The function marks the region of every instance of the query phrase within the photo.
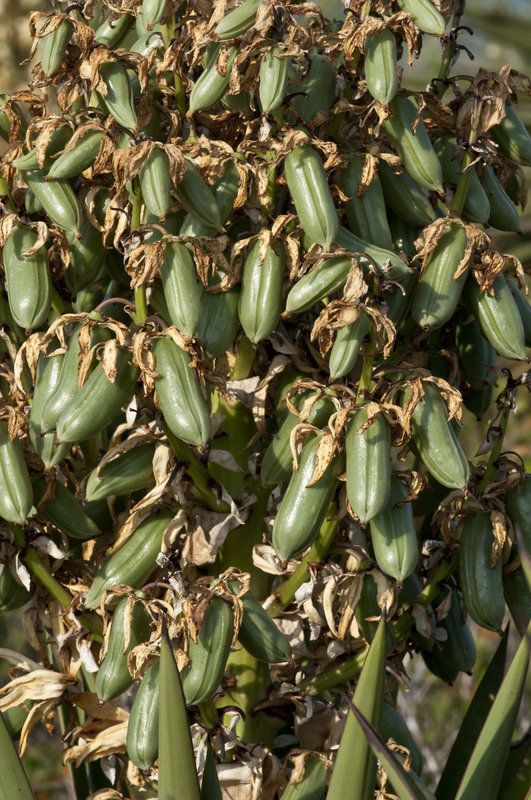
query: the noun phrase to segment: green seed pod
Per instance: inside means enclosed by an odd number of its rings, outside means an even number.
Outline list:
[[[480,626],[501,634],[505,610],[502,576],[503,560],[499,559],[495,567],[491,567],[492,548],[495,540],[489,512],[476,512],[472,517],[468,518],[462,529],[459,547],[459,573],[465,606],[471,618]]]
[[[29,436],[36,453],[40,456],[46,468],[49,469],[63,459],[71,448],[68,443],[56,446],[55,441],[56,437],[55,432],[49,433],[44,433],[43,414],[50,398],[54,392],[60,377],[64,355],[60,355],[48,358],[41,354],[37,364],[36,378],[29,418]]]
[[[495,382],[497,377],[497,354],[490,342],[485,338],[477,320],[473,319],[467,324],[459,324],[456,328],[456,346],[464,377],[467,382],[473,390],[481,390]]]
[[[364,45],[365,51],[364,68],[367,87],[371,95],[380,103],[387,104],[393,99],[396,94],[398,86],[397,77],[397,49],[395,36],[388,27],[378,32],[368,35]]]
[[[402,9],[410,15],[413,21],[423,32],[437,36],[441,36],[445,33],[446,25],[443,17],[429,0],[398,0],[398,3]]]
[[[261,479],[263,485],[273,485],[288,480],[292,473],[292,464],[293,458],[290,445],[290,435],[295,426],[299,422],[299,418],[290,411],[283,421],[277,433],[264,453],[261,466]],[[315,401],[309,413],[307,423],[317,428],[325,426],[335,409],[333,402],[327,397],[323,397]],[[294,404],[297,409],[302,409],[303,401],[310,396],[311,392],[305,392],[294,399]]]
[[[483,293],[475,280],[469,277],[465,285],[463,292],[467,305],[478,321],[485,336],[491,343],[499,355],[509,359],[518,360],[526,360],[525,343],[525,335],[521,317],[505,277],[500,273],[494,281],[492,288],[494,295],[487,292]]]
[[[531,552],[531,478],[526,476],[520,482],[517,486],[510,489],[507,494],[506,499],[506,504],[507,512],[513,524],[518,526],[527,549]]]
[[[34,594],[35,588],[33,584],[29,590],[16,579],[11,572],[7,564],[3,564],[0,574],[0,611],[11,611],[20,608],[28,602]]]
[[[163,506],[156,510],[138,526],[124,544],[107,559],[94,578],[84,603],[87,608],[93,608],[99,604],[104,592],[113,586],[126,585],[139,590],[144,584],[156,567],[156,560],[161,548],[163,535],[174,515],[174,511]]]
[[[531,347],[531,306],[527,297],[518,286],[508,279],[507,283],[520,314],[524,330],[526,347]]]
[[[464,406],[475,415],[477,420],[483,419],[493,400],[494,389],[492,385],[483,387],[482,389],[469,389],[463,396]]]
[[[78,200],[70,184],[65,181],[47,181],[43,172],[39,170],[25,172],[24,177],[29,187],[52,221],[65,230],[77,235],[81,225],[81,211]]]
[[[148,31],[152,30],[155,25],[163,19],[167,4],[167,0],[143,0],[142,4],[141,15],[142,24]]]
[[[256,343],[268,336],[276,327],[280,319],[282,308],[282,297],[285,260],[285,254],[283,246],[279,243],[268,246],[262,261],[260,257],[260,249],[261,239],[257,238],[248,253],[244,263],[243,269],[239,302],[239,318],[245,333],[252,343]]]
[[[254,596],[251,591],[247,591],[241,598],[243,605],[243,616],[238,638],[240,642],[250,654],[259,660],[269,663],[279,663],[291,660],[292,656],[290,643],[276,625],[273,620]],[[234,594],[238,594],[242,587],[239,581],[233,580],[229,582],[229,587]]]
[[[42,405],[40,413],[42,430],[46,432],[56,427],[57,420],[65,407],[74,399],[78,392],[78,373],[79,345],[78,336],[82,325],[78,325],[71,334],[68,344],[68,348],[64,356],[55,356],[50,360],[54,362],[54,373],[53,380],[49,388],[49,394],[46,400]]]
[[[402,281],[411,275],[411,271],[400,257],[395,253],[361,239],[342,226],[340,226],[336,238],[336,243],[356,255],[358,261],[363,270],[372,271],[374,267],[373,261],[377,264],[385,275],[386,279],[398,281]],[[362,254],[366,254],[368,258],[364,258]]]
[[[387,204],[397,216],[408,224],[415,227],[424,227],[435,221],[437,215],[433,207],[420,187],[407,172],[396,173],[381,159],[378,166],[378,174],[380,178],[384,196]]]
[[[130,131],[136,131],[138,127],[138,119],[135,110],[130,78],[127,69],[118,61],[106,61],[99,68],[99,73],[106,85],[107,91],[103,99],[105,105],[118,124]]]
[[[210,699],[216,691],[221,681],[227,661],[234,632],[234,616],[231,605],[220,597],[214,596],[210,600],[203,617],[202,626],[196,642],[190,642],[189,653],[190,665],[181,673],[182,687],[187,705],[197,705]]]
[[[169,209],[171,200],[171,187],[169,161],[165,152],[158,147],[154,147],[147,159],[140,173],[139,178],[142,196],[147,212],[164,220]]]
[[[423,382],[424,398],[416,405],[411,418],[411,429],[414,442],[421,458],[431,475],[440,483],[448,488],[464,489],[468,485],[469,475],[469,466],[466,457],[448,420],[447,408],[435,386],[428,382]]]
[[[89,130],[82,138],[78,140],[72,148],[64,151],[55,159],[46,176],[46,180],[63,180],[78,177],[82,172],[93,164],[99,152],[101,144],[104,134],[104,130]]]
[[[185,173],[176,190],[176,195],[186,210],[194,216],[201,222],[218,230],[222,227],[219,208],[211,188],[205,181],[193,162],[185,158],[186,166]]]
[[[336,380],[348,374],[353,368],[357,362],[362,344],[365,337],[369,330],[370,324],[369,317],[361,310],[357,320],[339,329],[329,354],[329,371],[331,380]]]
[[[159,695],[159,670],[160,662],[158,661],[150,666],[142,679],[132,706],[128,723],[126,743],[127,754],[131,761],[141,770],[148,770],[156,760],[158,756]]]
[[[99,536],[101,532],[96,524],[84,511],[81,500],[74,496],[69,489],[57,481],[54,485],[54,497],[43,504],[40,510],[42,515],[59,530],[74,539],[82,540],[91,539]],[[33,490],[36,503],[41,499],[46,487],[46,479],[42,475],[33,480]]]
[[[413,319],[423,328],[439,328],[451,318],[457,306],[467,275],[468,269],[456,279],[454,275],[465,254],[467,243],[466,229],[458,225],[449,225],[444,231],[429,259],[419,279],[412,303],[411,312]]]
[[[418,123],[414,134],[413,129],[417,114],[417,110],[413,102],[403,95],[396,95],[390,104],[393,116],[382,123],[382,127],[400,156],[408,173],[418,185],[428,190],[442,193],[442,173],[440,164],[422,119]]]
[[[317,755],[310,755],[304,762],[304,773],[301,779],[296,782],[291,779],[281,796],[281,800],[323,800],[326,794],[327,776],[327,768],[325,760]]]
[[[398,505],[407,495],[407,489],[396,476],[391,476],[389,498],[384,509],[372,517],[369,524],[375,559],[380,569],[400,582],[415,571],[419,555],[411,501]]]
[[[50,138],[45,154],[43,166],[44,171],[52,165],[52,157],[66,146],[72,135],[72,128],[68,125],[62,125],[54,130]],[[39,156],[35,147],[28,152],[19,157],[12,162],[12,166],[21,171],[30,171],[39,170]]]
[[[505,106],[506,115],[499,124],[490,129],[489,133],[499,146],[503,153],[516,162],[524,166],[531,166],[531,137],[522,121],[513,106]]]
[[[230,218],[234,208],[234,204],[238,194],[240,186],[240,176],[235,161],[229,160],[221,177],[217,179],[212,188],[219,210],[221,224],[225,225]],[[216,235],[217,231],[213,234]]]
[[[310,59],[310,66],[308,71],[301,81],[294,85],[294,92],[302,92],[292,98],[292,106],[297,109],[303,121],[309,123],[318,113],[328,113],[334,101],[336,90],[336,68],[327,56],[320,54],[311,54]]]
[[[521,232],[520,222],[517,209],[514,203],[499,182],[492,168],[485,165],[483,177],[484,186],[489,198],[490,210],[490,214],[488,219],[489,225],[500,230],[515,232]]]
[[[28,470],[24,457],[21,441],[17,436],[12,442],[8,432],[8,426],[6,420],[0,420],[0,515],[5,521],[20,524],[24,523],[33,505],[33,492]]]
[[[142,602],[134,602],[129,623],[127,617],[129,598],[124,596],[119,602],[114,611],[111,624],[106,654],[96,674],[95,685],[95,690],[99,699],[104,702],[112,699],[123,693],[133,682],[127,666],[127,656],[133,648],[149,639],[150,631],[150,616]],[[126,636],[128,636],[128,643],[126,647]]]
[[[318,482],[312,486],[308,485],[312,479],[316,463],[316,453],[322,434],[313,437],[306,442],[300,455],[298,469],[293,473],[275,518],[272,535],[273,546],[279,558],[284,562],[298,555],[313,543],[325,518],[337,484],[334,469],[334,461],[330,464]]]
[[[159,375],[155,380],[155,387],[158,399],[165,421],[174,434],[184,441],[197,446],[204,446],[210,438],[210,415],[208,406],[203,396],[196,371],[190,367],[191,356],[168,337],[155,340],[152,350],[155,357],[155,368]]]
[[[35,246],[39,239],[39,235],[35,229],[24,225],[14,225],[3,247],[3,259],[9,307],[14,320],[22,329],[31,330],[40,326],[47,318],[51,310],[52,286],[47,250],[44,244],[34,251]]]
[[[468,220],[482,224],[487,224],[490,212],[490,206],[489,199],[480,181],[476,170],[471,170],[468,192],[463,209],[463,217]],[[440,161],[444,182],[457,186],[461,173],[461,162],[454,158],[457,146],[456,137],[449,133],[438,136],[434,143],[434,148]]]
[[[353,416],[347,432],[345,444],[346,460],[346,482],[347,496],[352,508],[362,523],[366,523],[381,513],[388,504],[391,492],[391,434],[389,425],[383,415],[378,415],[371,426],[360,434],[356,433],[367,419],[366,408],[360,408]]]
[[[90,474],[85,489],[85,496],[87,501],[94,501],[111,496],[127,494],[152,487],[155,481],[153,473],[153,459],[155,451],[155,443],[148,442],[131,448],[105,464],[100,469],[94,469]]]
[[[54,74],[60,67],[66,54],[66,50],[72,34],[73,28],[72,24],[68,19],[64,19],[55,30],[47,34],[40,39],[41,49],[41,66],[45,75],[48,77]]]
[[[302,312],[312,307],[316,302],[332,293],[344,285],[352,265],[351,258],[340,256],[325,259],[317,263],[316,267],[302,277],[290,290],[287,297],[285,311],[289,314]]]
[[[285,177],[291,197],[293,201],[303,229],[312,241],[318,242],[323,248],[328,248],[336,237],[338,226],[338,218],[321,159],[317,152],[309,145],[297,146],[284,160]]]
[[[216,358],[233,346],[239,324],[238,310],[240,291],[241,287],[237,286],[228,291],[212,294],[204,292],[201,299],[201,315],[197,332],[197,338],[203,347],[207,358]]]
[[[452,684],[460,672],[471,673],[476,661],[476,649],[474,639],[468,625],[463,618],[461,594],[453,590],[452,594],[450,610],[445,618],[437,622],[437,626],[446,631],[448,637],[444,640],[435,642],[431,651],[422,648],[420,652],[426,665],[431,672],[445,682]],[[437,608],[437,600],[433,606]]]
[[[198,280],[194,260],[189,248],[180,242],[170,241],[166,246],[160,272],[164,294],[171,322],[177,329],[192,337],[197,331],[201,315],[202,284]]]
[[[228,14],[219,22],[214,31],[217,37],[221,40],[227,40],[242,35],[254,24],[259,4],[259,0],[244,0],[239,6]]]
[[[262,55],[260,62],[259,83],[259,98],[262,111],[267,114],[270,113],[280,107],[286,93],[288,74],[288,59],[284,59],[278,58],[282,51],[278,45],[275,45]]]
[[[109,13],[106,18],[95,30],[95,41],[99,44],[106,45],[109,49],[113,49],[119,46],[134,24],[134,16],[130,14],[124,14],[118,18],[111,20],[111,16]]]
[[[62,411],[57,421],[57,438],[63,442],[79,442],[87,439],[103,430],[119,412],[124,403],[131,397],[138,377],[138,369],[130,365],[130,351],[118,349],[115,368],[116,372],[115,379],[112,383],[105,373],[101,361],[93,371],[75,397]]]
[[[361,197],[357,197],[357,192],[361,185],[363,165],[363,159],[359,156],[348,161],[343,174],[342,189],[351,199],[344,205],[350,227],[360,239],[388,250],[393,250],[392,238],[387,218],[385,202],[380,181],[376,173]]]
[[[227,54],[226,67],[226,74],[222,75],[218,72],[216,64],[218,56],[222,46],[221,44],[216,44],[201,75],[195,83],[190,94],[189,101],[189,108],[187,114],[190,116],[197,111],[207,109],[219,102],[229,87],[230,73],[233,63],[238,53],[237,49],[233,47],[229,48]]]
[[[412,737],[410,732],[404,719],[398,710],[388,702],[384,701],[382,707],[382,712],[380,722],[379,731],[384,741],[388,741],[391,737],[397,744],[407,748],[411,756],[411,768],[417,775],[421,774],[423,764],[423,760],[421,751]]]

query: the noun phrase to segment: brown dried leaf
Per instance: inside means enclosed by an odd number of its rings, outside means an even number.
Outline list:
[[[74,761],[77,768],[81,763],[102,759],[114,754],[126,752],[126,741],[128,720],[111,726],[101,723],[88,723],[80,728],[78,732],[86,740],[83,744],[70,747],[64,752],[64,763]]]

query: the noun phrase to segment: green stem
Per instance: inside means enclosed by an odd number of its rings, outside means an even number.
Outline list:
[[[320,674],[310,679],[303,680],[298,687],[303,690],[307,689],[310,694],[320,694],[354,677],[359,674],[363,665],[368,649],[368,645],[363,648],[351,658],[339,665],[334,666]]]
[[[238,349],[234,366],[232,370],[232,380],[244,380],[245,378],[249,377],[256,352],[254,346],[246,336],[242,336],[239,342]]]
[[[139,325],[143,325],[145,323],[147,316],[147,310],[146,287],[144,284],[134,289],[135,309],[133,316],[134,322]]]
[[[223,501],[218,501],[215,494],[208,486],[211,478],[207,470],[196,457],[185,443],[173,434],[165,422],[162,427],[175,454],[178,460],[187,465],[187,472],[194,484],[195,493],[204,501],[208,508],[215,511],[230,511],[229,506]]]
[[[26,541],[21,525],[11,524],[15,546],[23,550],[22,561],[32,574],[45,588],[48,592],[63,608],[67,608],[71,605],[72,597],[68,591],[53,577],[41,560],[36,550],[30,547],[26,548]],[[90,613],[82,613],[76,617],[92,635],[95,641],[103,641],[103,630],[102,621],[97,615]]]
[[[440,100],[444,94],[449,71],[453,62],[455,54],[457,50],[457,38],[455,33],[448,36],[443,54],[439,71],[437,78],[440,83],[437,89],[437,94]],[[464,12],[465,0],[455,0],[451,28],[452,34],[459,25],[461,16]]]
[[[357,397],[358,401],[362,401],[364,397],[365,391],[369,390],[371,381],[375,357],[375,348],[376,344],[374,327],[371,323],[370,328],[370,345],[368,353],[363,359],[361,374],[359,382]]]
[[[322,525],[317,538],[309,552],[302,560],[300,565],[295,571],[280,587],[277,592],[277,600],[268,610],[268,614],[272,617],[279,616],[286,607],[293,601],[296,591],[308,580],[310,564],[321,562],[328,552],[333,540],[339,524],[338,520],[333,518],[337,512],[336,504],[330,506],[328,517]]]
[[[501,452],[506,431],[510,413],[510,409],[508,406],[503,409],[499,425],[499,435],[493,448],[490,453],[489,459],[486,470],[478,486],[478,493],[481,493],[485,488],[488,482],[496,471],[496,464]]]
[[[452,202],[451,209],[459,216],[461,216],[467,197],[469,189],[472,171],[470,170],[464,172],[465,168],[471,164],[473,158],[469,150],[464,155],[462,162],[462,169]],[[473,141],[472,136],[470,141]]]

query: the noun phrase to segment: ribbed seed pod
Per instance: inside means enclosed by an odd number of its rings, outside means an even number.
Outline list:
[[[5,521],[20,524],[24,523],[31,509],[33,502],[33,491],[27,466],[24,457],[21,441],[18,436],[13,440],[9,437],[8,426],[6,420],[0,420],[0,515]]]
[[[275,45],[262,55],[260,62],[259,83],[259,97],[261,108],[264,113],[269,113],[277,109],[281,104],[285,96],[288,76],[288,60],[277,58],[282,51],[278,45]]]
[[[273,548],[283,562],[299,554],[313,543],[325,518],[336,487],[336,480],[333,461],[317,483],[311,486],[308,485],[312,479],[316,463],[316,452],[322,435],[316,435],[306,442],[300,455],[298,468],[293,474],[283,497],[274,522],[272,537]]]
[[[219,22],[214,31],[217,37],[221,40],[227,40],[244,34],[253,24],[255,20],[260,0],[244,0],[239,6],[228,14]]]
[[[505,110],[506,115],[501,122],[490,129],[489,133],[500,147],[503,153],[516,162],[524,166],[531,166],[531,137],[521,119],[513,106],[506,106]]]
[[[456,328],[456,346],[464,377],[473,390],[481,390],[495,382],[497,377],[497,355],[495,349],[483,334],[478,322],[473,318],[468,324],[459,324]]]
[[[104,134],[103,130],[90,130],[82,138],[77,141],[74,147],[62,153],[54,160],[52,165],[46,175],[46,180],[63,180],[79,176],[82,172],[93,164],[99,152],[101,144]]]
[[[469,188],[463,209],[463,217],[468,220],[482,224],[487,223],[490,212],[490,206],[489,199],[474,168],[470,174]],[[444,183],[449,183],[457,186],[461,173],[461,161],[455,160],[455,156],[457,144],[456,137],[451,134],[447,133],[437,137],[434,142],[434,148],[440,160]]]
[[[54,497],[43,503],[40,510],[44,517],[63,533],[74,539],[84,540],[99,536],[101,532],[96,524],[84,511],[81,500],[74,496],[69,489],[57,481],[54,485]],[[36,506],[40,501],[46,487],[46,479],[42,476],[38,476],[33,482],[33,488]]]
[[[420,652],[426,665],[431,672],[445,682],[452,684],[460,672],[470,674],[476,662],[476,650],[474,638],[467,623],[463,618],[462,597],[456,589],[452,594],[450,609],[446,617],[437,621],[437,627],[441,627],[447,634],[447,638],[433,643],[432,651],[422,648]],[[439,606],[435,600],[434,607]]]
[[[346,462],[346,482],[347,496],[351,506],[361,522],[366,523],[375,517],[387,506],[391,492],[391,431],[386,419],[380,413],[366,430],[359,434],[357,432],[367,418],[366,408],[360,408],[353,416],[348,429],[345,442]]]
[[[455,310],[467,277],[468,269],[455,280],[454,275],[464,256],[467,244],[467,237],[465,229],[458,225],[449,225],[444,231],[434,250],[431,254],[418,282],[411,308],[412,316],[419,325],[424,328],[435,328],[440,327],[451,318]]]
[[[44,433],[43,413],[48,404],[49,399],[54,392],[60,377],[64,355],[59,355],[48,359],[41,353],[37,365],[36,378],[29,418],[29,436],[36,453],[40,456],[46,468],[49,469],[63,459],[71,448],[68,443],[56,445],[56,437],[55,432],[49,433]]]
[[[365,50],[364,68],[367,87],[372,96],[381,103],[388,104],[394,97],[398,88],[397,75],[397,49],[395,36],[389,28],[385,28],[384,30],[371,34],[366,38],[364,46]]]
[[[49,77],[55,73],[60,67],[65,55],[67,47],[71,37],[73,28],[72,24],[68,19],[64,19],[56,29],[40,39],[41,49],[41,64],[44,74]]]
[[[95,468],[90,474],[85,489],[85,496],[87,501],[95,501],[113,495],[129,494],[140,489],[151,487],[155,481],[153,473],[153,459],[155,451],[155,443],[149,442],[135,446],[109,461],[99,470]]]
[[[121,547],[117,550],[105,561],[93,580],[83,605],[90,609],[98,605],[104,592],[112,586],[126,585],[136,589],[140,589],[156,567],[156,558],[161,548],[163,535],[174,515],[174,511],[166,507],[160,507],[139,525]]]
[[[181,674],[182,686],[187,705],[198,704],[210,699],[217,689],[221,681],[230,650],[234,629],[234,617],[231,605],[220,597],[214,596],[210,600],[203,617],[202,626],[198,636],[197,642],[191,642],[189,648],[190,665]]]
[[[293,97],[292,104],[297,110],[304,122],[310,122],[317,114],[329,112],[335,98],[336,74],[336,68],[327,56],[320,54],[312,54],[310,58],[310,68],[302,80],[294,86],[294,91],[303,93]]]
[[[101,701],[107,701],[116,697],[126,690],[133,682],[127,666],[127,656],[134,647],[149,639],[150,627],[150,616],[142,602],[135,602],[131,613],[130,624],[128,624],[127,613],[129,601],[129,597],[123,597],[119,602],[114,611],[111,624],[106,654],[96,674],[95,685],[96,694]],[[126,635],[128,635],[128,643],[126,648]]]
[[[260,245],[261,239],[257,238],[248,253],[243,266],[238,312],[240,321],[245,333],[252,343],[256,343],[268,336],[276,327],[280,319],[282,308],[282,297],[285,261],[285,252],[281,243],[276,243],[267,247],[263,260],[260,257]]]
[[[189,248],[182,243],[171,240],[166,246],[160,272],[164,295],[172,324],[188,336],[193,336],[197,331],[201,314],[202,285],[198,280],[194,260]]]
[[[237,49],[233,47],[229,48],[227,55],[226,74],[222,76],[218,71],[216,65],[216,60],[221,48],[222,44],[215,44],[207,65],[195,83],[190,94],[189,101],[188,115],[191,115],[197,111],[209,108],[221,100],[229,87],[230,75],[230,71],[233,63],[238,53]]]
[[[131,86],[131,81],[126,68],[118,61],[109,61],[103,63],[99,68],[100,74],[107,87],[107,94],[101,99],[119,125],[131,131],[136,131],[138,126],[138,120],[134,106],[133,93]]]
[[[171,187],[169,161],[165,152],[158,147],[154,147],[147,159],[139,175],[140,186],[144,203],[148,212],[164,220],[169,209],[171,200]]]
[[[350,229],[361,239],[389,250],[393,249],[392,237],[387,218],[385,201],[379,177],[376,173],[361,197],[356,195],[361,183],[363,164],[363,158],[355,157],[349,160],[342,176],[342,189],[351,199],[346,203],[345,208]]]
[[[368,316],[361,310],[358,319],[338,330],[333,344],[329,354],[329,371],[331,380],[336,380],[348,374],[354,367],[358,359],[362,343],[370,327],[370,321]]]
[[[101,361],[93,371],[75,397],[62,411],[57,421],[57,438],[63,442],[79,442],[87,439],[104,429],[113,419],[127,400],[131,397],[139,374],[138,369],[131,366],[130,361],[131,354],[128,350],[118,349],[115,368],[116,372],[115,379],[112,383],[105,373]]]
[[[259,660],[269,663],[279,663],[291,660],[292,656],[291,647],[288,640],[283,634],[252,593],[249,591],[241,596],[243,607],[243,616],[238,638],[240,642],[250,654]],[[239,581],[229,581],[229,587],[235,595],[242,589]]]
[[[406,171],[399,173],[394,172],[382,159],[377,167],[386,203],[399,218],[408,224],[415,227],[424,227],[435,221],[437,214],[423,191],[420,187]]]
[[[430,0],[398,0],[398,3],[403,10],[410,14],[415,24],[425,33],[440,36],[444,35],[446,25],[443,17],[435,7]]]
[[[47,145],[43,165],[43,170],[46,171],[52,164],[52,157],[65,147],[72,135],[72,128],[68,125],[62,125],[54,130]],[[32,148],[30,151],[15,159],[11,162],[12,166],[21,171],[32,171],[39,170],[39,155],[36,148]]]
[[[466,609],[473,620],[479,625],[489,630],[501,633],[505,609],[502,579],[502,558],[498,559],[495,567],[491,567],[492,548],[495,540],[489,512],[476,512],[472,517],[468,518],[462,529],[459,546],[459,573]]]
[[[159,375],[155,380],[155,388],[164,419],[174,434],[184,441],[197,446],[203,446],[208,442],[210,435],[210,413],[202,393],[196,371],[189,366],[191,361],[190,355],[168,337],[163,337],[156,340],[152,349],[155,359],[155,368]]]
[[[413,129],[417,114],[417,109],[411,100],[403,95],[396,95],[390,104],[393,116],[383,122],[382,126],[401,158],[410,176],[423,188],[439,193],[443,192],[442,181],[442,174],[440,164],[422,119],[418,123],[414,134]]]
[[[526,347],[531,347],[531,306],[528,298],[518,286],[508,279],[507,283],[520,314],[524,330]]]
[[[439,483],[449,488],[463,489],[467,486],[469,478],[469,466],[465,455],[448,420],[447,408],[435,386],[428,382],[423,382],[424,397],[415,407],[411,419],[411,427],[413,439],[420,456],[430,473]]]
[[[163,17],[167,4],[167,0],[142,0],[141,18],[143,26],[148,30],[152,30],[154,25],[156,25]]]
[[[285,311],[290,314],[304,311],[311,307],[319,300],[340,288],[345,282],[352,265],[351,259],[343,256],[339,256],[325,259],[309,272],[304,275],[290,290],[286,299]]]
[[[240,292],[240,286],[235,286],[230,291],[211,294],[204,291],[201,298],[201,315],[197,331],[197,337],[204,349],[207,358],[216,358],[233,346],[239,325],[238,309]]]
[[[488,292],[482,292],[476,281],[471,276],[467,281],[463,291],[463,295],[469,308],[477,319],[485,336],[491,343],[499,355],[509,359],[520,360],[525,360],[526,356],[525,347],[525,334],[521,317],[504,275],[498,274],[492,285],[493,295]]]
[[[39,170],[25,172],[24,176],[29,187],[52,221],[65,230],[77,235],[80,229],[82,216],[79,202],[72,188],[68,182],[59,180],[47,181],[44,173]]]
[[[304,232],[314,241],[319,243],[323,248],[328,248],[335,238],[338,230],[338,217],[330,191],[322,162],[317,152],[309,145],[297,146],[284,160],[284,166],[286,181]]]
[[[489,198],[490,210],[488,221],[491,226],[501,230],[513,232],[521,232],[521,227],[517,209],[513,202],[498,180],[492,168],[485,165],[483,177],[484,186]]]
[[[144,770],[149,769],[156,760],[158,755],[159,696],[159,670],[160,662],[158,661],[150,666],[142,679],[132,706],[128,723],[126,743],[127,755],[138,768]]]
[[[185,173],[176,190],[177,197],[186,209],[190,213],[203,223],[214,227],[218,230],[222,227],[219,208],[211,188],[207,184],[199,171],[190,159],[185,159],[186,165]]]
[[[3,247],[3,260],[9,306],[15,322],[26,330],[31,330],[40,326],[47,318],[51,310],[52,286],[47,250],[44,244],[29,255],[24,255],[33,249],[40,236],[35,229],[24,225],[14,225]]]
[[[407,491],[404,485],[396,476],[392,476],[390,482],[390,489],[387,503],[384,509],[372,517],[369,524],[375,559],[381,570],[400,582],[415,571],[419,555],[417,539],[411,502],[399,504],[407,495]]]

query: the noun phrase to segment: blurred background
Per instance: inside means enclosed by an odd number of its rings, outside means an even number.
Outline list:
[[[411,693],[401,693],[401,709],[413,734],[422,750],[424,758],[424,773],[433,786],[476,686],[499,640],[496,635],[477,628],[478,662],[472,678],[462,674],[451,688],[427,673],[420,657],[406,664],[411,682]],[[474,60],[463,50],[453,73],[474,75],[480,66],[497,72],[505,63],[526,74],[531,74],[531,17],[529,0],[466,0],[466,9],[462,21],[473,33],[462,32],[458,41],[467,47]],[[31,63],[23,64],[30,51],[28,17],[32,10],[51,11],[54,5],[48,0],[0,0],[0,93],[10,93],[26,87],[31,75]],[[39,800],[65,800],[69,795],[67,769],[61,766],[61,748],[56,734],[55,745],[41,725],[31,733],[24,761]],[[440,42],[426,35],[421,55],[410,72],[404,62],[403,84],[408,88],[424,88],[437,73],[440,59]],[[519,423],[510,426],[505,449],[517,450],[525,460],[527,470],[531,472],[531,404],[522,390],[519,399]],[[521,212],[522,235],[494,233],[493,237],[499,250],[516,254],[526,268],[531,265],[531,205]],[[24,650],[25,638],[16,613],[0,615],[0,641],[2,646]],[[481,441],[482,432],[470,414],[465,419],[464,435],[466,452],[473,453]],[[520,96],[517,112],[531,131],[531,97]],[[531,723],[531,708],[529,701],[520,716],[518,732],[523,733]],[[0,683],[7,682],[7,670],[5,662],[0,662]],[[513,365],[513,375],[523,371],[527,365]],[[526,169],[527,179],[531,180],[531,169]]]

